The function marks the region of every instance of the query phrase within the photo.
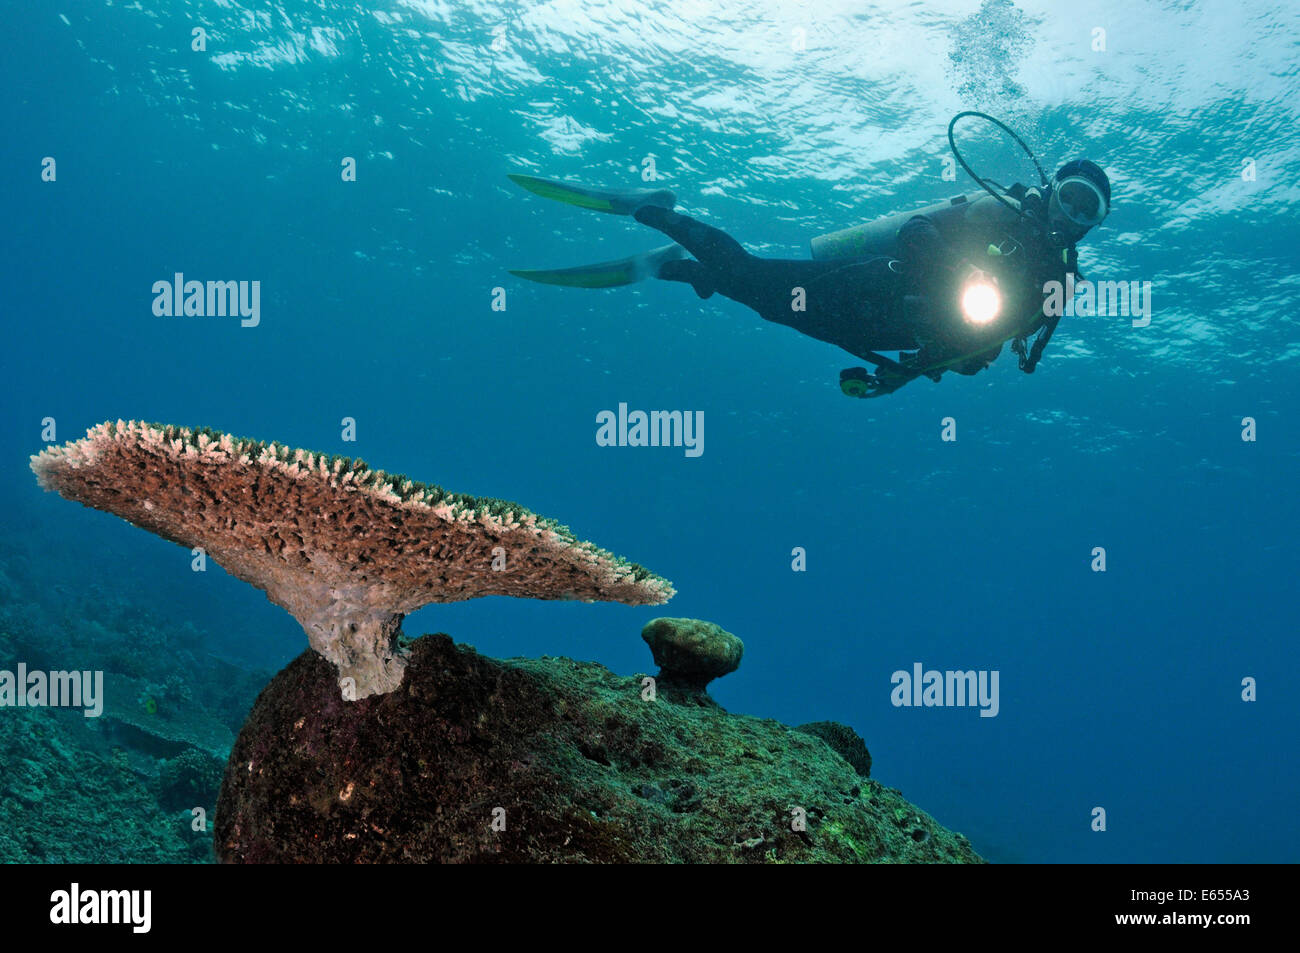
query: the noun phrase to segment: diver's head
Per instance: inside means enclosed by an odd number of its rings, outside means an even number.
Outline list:
[[[1077,242],[1104,219],[1109,212],[1111,191],[1108,177],[1099,166],[1087,159],[1075,159],[1063,165],[1054,176],[1048,210],[1050,227],[1071,243]]]

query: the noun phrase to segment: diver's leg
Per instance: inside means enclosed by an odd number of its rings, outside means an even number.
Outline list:
[[[756,311],[762,317],[863,357],[873,350],[912,346],[912,335],[893,330],[891,299],[897,276],[889,269],[887,257],[852,262],[767,259],[750,254],[728,233],[663,207],[643,206],[632,213],[638,222],[658,229],[697,258],[664,262],[656,273],[660,279],[690,283],[701,299],[719,293]]]
[[[723,231],[676,212],[660,207],[647,205],[637,209],[633,214],[637,221],[660,231],[682,246],[708,268],[724,272],[743,266],[751,257],[735,239]]]
[[[655,228],[671,238],[697,259],[667,262],[657,272],[660,279],[690,283],[700,298],[707,298],[718,292],[761,313],[769,306],[769,282],[763,280],[771,261],[747,253],[739,242],[723,231],[671,210],[653,206],[643,206],[633,213],[637,221]]]
[[[905,309],[900,306],[896,275],[888,266],[888,258],[850,261],[804,261],[762,260],[770,288],[766,296],[772,305],[760,312],[764,318],[843,349],[860,358],[874,361],[873,352],[911,349],[917,346]],[[791,288],[803,290],[797,298],[791,294]]]
[[[707,299],[717,291],[717,287],[708,268],[698,261],[690,259],[667,261],[660,266],[656,276],[664,280],[681,282],[690,284],[700,298]]]

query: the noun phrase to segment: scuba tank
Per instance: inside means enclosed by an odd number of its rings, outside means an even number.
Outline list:
[[[1045,220],[1046,194],[1050,189],[1047,176],[1032,151],[1015,132],[993,117],[981,112],[965,111],[954,116],[948,126],[948,141],[953,154],[959,164],[980,186],[983,191],[960,195],[909,212],[901,213],[813,238],[810,244],[813,259],[820,260],[882,256],[897,257],[896,240],[898,231],[908,220],[919,215],[930,217],[941,232],[947,231],[946,226],[971,213],[989,215],[995,210],[989,204],[994,202],[1020,217],[1034,221]],[[958,121],[967,117],[977,117],[993,124],[1013,139],[1033,162],[1042,185],[1026,190],[1027,201],[1018,201],[971,168],[955,144],[954,129]]]
[[[879,256],[897,257],[896,241],[898,232],[906,222],[917,216],[928,216],[938,224],[952,215],[963,216],[971,205],[985,197],[982,192],[961,195],[908,212],[898,213],[866,223],[815,237],[810,241],[811,257],[816,260],[859,258]]]

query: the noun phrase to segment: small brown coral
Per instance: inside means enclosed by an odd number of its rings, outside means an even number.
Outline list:
[[[737,670],[743,655],[743,641],[714,623],[696,619],[662,617],[649,621],[642,630],[642,637],[650,647],[654,660],[661,667],[660,677],[671,684],[678,684],[703,692],[709,682]]]
[[[463,496],[370,469],[362,462],[236,438],[218,432],[120,421],[96,426],[84,439],[34,455],[30,464],[42,486],[189,547],[199,547],[233,575],[261,589],[301,623],[313,648],[336,665],[345,697],[359,698],[392,690],[400,684],[405,663],[397,643],[402,617],[427,604],[495,595],[548,599],[609,600],[635,605],[665,603],[675,592],[667,580],[574,537],[564,526],[506,501]]]

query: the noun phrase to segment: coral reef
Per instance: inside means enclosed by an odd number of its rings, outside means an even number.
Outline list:
[[[350,703],[340,701],[329,664],[307,651],[276,676],[258,699],[234,746],[219,797],[215,842],[219,860],[229,862],[980,862],[966,838],[944,829],[893,790],[861,777],[821,740],[773,721],[729,714],[715,704],[680,703],[644,692],[641,677],[618,677],[601,666],[559,658],[494,660],[439,635],[414,641],[403,683],[396,691]]]
[[[43,709],[9,709],[0,720],[0,750],[5,752],[4,771],[0,773],[0,863],[185,863],[196,858],[187,841],[188,820],[168,815],[120,749],[94,754],[80,713]],[[204,835],[203,858],[210,854],[210,835]]]
[[[195,747],[209,756],[224,759],[231,749],[234,738],[232,731],[203,707],[191,701],[181,701],[147,681],[113,673],[107,677],[109,688],[103,716],[105,727],[111,731],[116,739],[158,757],[170,757]]]
[[[864,740],[851,728],[835,721],[818,721],[797,726],[795,730],[821,738],[829,745],[832,750],[850,764],[861,777],[869,777],[872,760]]]
[[[337,666],[340,686],[348,699],[389,692],[400,684],[405,661],[398,642],[402,617],[425,605],[494,594],[546,599],[612,600],[634,605],[665,603],[674,593],[667,580],[574,537],[566,527],[507,501],[470,497],[371,469],[360,461],[237,438],[211,430],[118,421],[97,425],[81,440],[45,450],[30,460],[41,486],[189,547],[199,547],[233,575],[261,589],[300,622],[313,649]]]
[[[660,666],[660,681],[702,692],[710,681],[736,671],[743,655],[743,641],[714,623],[695,619],[661,617],[653,620],[644,627],[641,634],[651,650],[655,663]]]
[[[197,749],[187,749],[175,758],[163,762],[160,767],[157,784],[157,791],[160,804],[169,811],[188,810],[211,802],[207,799],[211,792],[218,790],[224,768],[224,761],[215,758]]]
[[[94,568],[81,564],[77,586],[65,585],[66,567],[79,559],[75,552],[50,551],[48,540],[34,553],[34,540],[0,536],[0,657],[44,669],[73,668],[104,671],[105,708],[100,718],[86,718],[77,709],[9,708],[0,714],[0,862],[121,863],[184,863],[212,861],[212,819],[222,772],[237,728],[270,674],[209,654],[214,638],[124,597],[111,569],[96,577]],[[206,811],[206,825],[195,826],[194,807]]]

